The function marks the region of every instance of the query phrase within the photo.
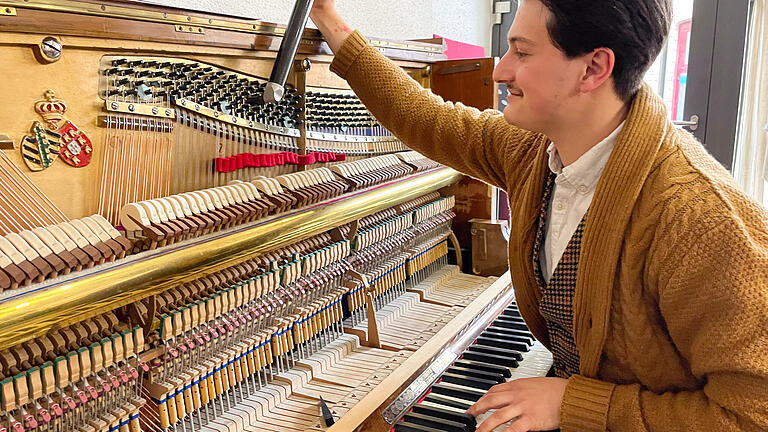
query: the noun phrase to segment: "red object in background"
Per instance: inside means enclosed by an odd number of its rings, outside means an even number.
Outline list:
[[[437,35],[432,34],[434,38],[441,38],[445,41],[446,47],[445,56],[446,54],[448,60],[464,59],[485,58],[486,56],[484,47],[477,45],[470,44],[450,39]]]
[[[672,120],[680,120],[683,116],[684,101],[679,99],[685,97],[685,88],[687,84],[688,60],[688,56],[690,44],[691,20],[686,20],[678,23],[678,36],[676,56],[676,64],[674,74],[673,96],[671,110],[671,116]]]

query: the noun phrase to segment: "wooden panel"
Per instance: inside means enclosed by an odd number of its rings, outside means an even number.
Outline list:
[[[458,102],[480,109],[487,109],[495,107],[494,100],[496,96],[496,86],[492,78],[494,63],[492,57],[482,59],[460,60],[441,61],[432,65],[432,91],[447,100]]]
[[[260,21],[238,19],[229,17],[142,4],[138,5],[134,2],[112,1],[52,0],[0,0],[0,6],[16,7],[16,16],[0,16],[0,24],[4,31],[63,36],[88,36],[109,39],[180,43],[195,45],[259,50],[278,51],[284,26]],[[389,57],[404,60],[433,62],[444,58],[442,41],[397,41],[379,38],[370,38],[371,43]],[[308,28],[304,33],[299,49],[301,54],[332,54],[318,30]],[[188,18],[191,31],[177,31],[176,25],[184,24]]]
[[[459,102],[482,110],[496,107],[497,87],[492,78],[494,64],[494,60],[490,58],[483,59],[457,60],[439,62],[432,65],[431,86],[433,92],[450,101]],[[459,183],[451,187],[447,193],[454,194],[457,202],[456,209],[457,216],[454,222],[454,230],[463,248],[469,248],[471,244],[470,226],[469,220],[474,218],[483,219],[491,219],[491,187],[485,183],[466,177]]]
[[[508,248],[502,246],[506,243],[503,232],[507,225],[507,221],[495,221],[484,219],[470,219],[472,239],[471,245],[472,249],[472,270],[474,274],[485,276],[499,276],[508,270]]]
[[[98,121],[99,116],[104,115],[104,102],[98,93],[100,74],[100,61],[104,55],[171,56],[203,62],[249,75],[268,77],[273,63],[274,52],[232,48],[216,48],[185,43],[169,43],[88,37],[62,36],[63,53],[61,59],[54,63],[41,63],[36,53],[43,35],[27,33],[0,32],[0,93],[4,95],[4,103],[0,105],[0,134],[7,134],[15,144],[15,150],[2,150],[70,219],[96,214],[106,130]],[[55,163],[50,169],[30,173],[21,157],[18,144],[29,131],[33,121],[41,119],[34,109],[35,102],[44,99],[43,95],[48,88],[54,90],[57,98],[65,100],[68,106],[66,117],[87,134],[94,146],[94,155],[91,164],[83,168],[74,168],[62,163]],[[307,76],[307,85],[348,88],[345,82],[329,71],[330,56],[312,56],[313,66]],[[425,64],[400,62],[404,66],[420,68]]]

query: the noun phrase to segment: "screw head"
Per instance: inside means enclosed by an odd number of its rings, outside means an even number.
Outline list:
[[[117,102],[113,102],[111,105],[111,108],[116,110],[117,109],[119,108],[119,104]]]
[[[44,38],[41,44],[41,49],[43,54],[49,59],[53,61],[58,60],[62,53],[62,47],[61,43],[57,38],[50,36]]]
[[[152,109],[152,113],[155,115],[157,115],[159,113],[159,109],[157,107],[153,107]]]
[[[135,110],[135,106],[133,104],[129,104],[128,107],[129,111],[133,112]]]
[[[171,111],[170,109],[166,109],[165,111],[165,115],[167,116],[171,116]]]

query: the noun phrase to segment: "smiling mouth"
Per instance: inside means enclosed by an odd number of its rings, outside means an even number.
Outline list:
[[[517,90],[509,90],[508,88],[508,97],[516,96],[517,97],[522,97],[523,95],[523,93],[521,91]]]

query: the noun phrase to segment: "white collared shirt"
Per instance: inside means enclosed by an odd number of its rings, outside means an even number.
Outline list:
[[[597,183],[606,165],[624,123],[622,122],[611,134],[584,154],[569,166],[564,168],[554,143],[550,144],[547,150],[549,157],[548,164],[550,169],[556,176],[555,182],[548,209],[545,231],[545,240],[539,255],[541,270],[545,280],[548,283],[570,240],[591,204],[596,188]]]

